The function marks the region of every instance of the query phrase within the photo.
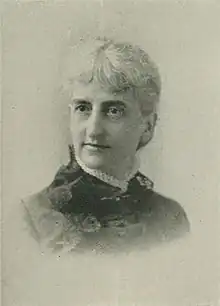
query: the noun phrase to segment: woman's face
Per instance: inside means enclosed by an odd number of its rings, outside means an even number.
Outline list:
[[[139,105],[129,90],[123,93],[121,92],[115,94],[105,90],[98,84],[94,82],[86,84],[79,81],[74,84],[72,100],[70,106],[70,127],[75,153],[86,166],[93,169],[97,169],[119,178],[128,166],[132,163],[142,134],[145,128]]]

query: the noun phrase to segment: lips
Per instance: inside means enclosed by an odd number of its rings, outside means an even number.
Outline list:
[[[109,146],[101,144],[86,143],[85,143],[82,145],[90,149],[97,150],[107,149],[110,148]]]

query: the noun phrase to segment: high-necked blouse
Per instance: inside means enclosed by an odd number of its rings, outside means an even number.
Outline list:
[[[64,166],[60,167],[52,183],[42,191],[34,195],[23,201],[25,209],[25,217],[29,229],[33,236],[39,243],[41,247],[57,251],[65,249],[71,252],[90,250],[97,252],[112,249],[117,250],[122,249],[126,250],[139,247],[143,248],[175,239],[180,237],[189,231],[189,222],[185,212],[181,206],[176,202],[159,194],[153,190],[153,182],[139,171],[136,172],[129,181],[125,190],[119,186],[113,186],[88,172],[75,160]]]

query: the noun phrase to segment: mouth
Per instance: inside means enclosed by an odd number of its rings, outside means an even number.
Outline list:
[[[94,150],[102,150],[109,149],[110,147],[110,146],[99,144],[88,143],[84,143],[83,146],[89,149]]]

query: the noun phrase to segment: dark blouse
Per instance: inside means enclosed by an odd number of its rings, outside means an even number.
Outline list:
[[[189,232],[190,226],[186,214],[181,206],[176,202],[159,194],[153,190],[153,183],[145,176],[139,172],[134,177],[129,183],[127,191],[123,192],[119,188],[110,186],[110,185],[88,174],[81,169],[77,163],[70,163],[69,165],[61,167],[57,173],[51,185],[23,202],[24,203],[26,220],[33,236],[43,246],[58,251],[65,248],[69,251],[74,252],[89,250],[100,252],[107,250],[127,250],[147,248],[159,243],[163,243],[180,237]]]

